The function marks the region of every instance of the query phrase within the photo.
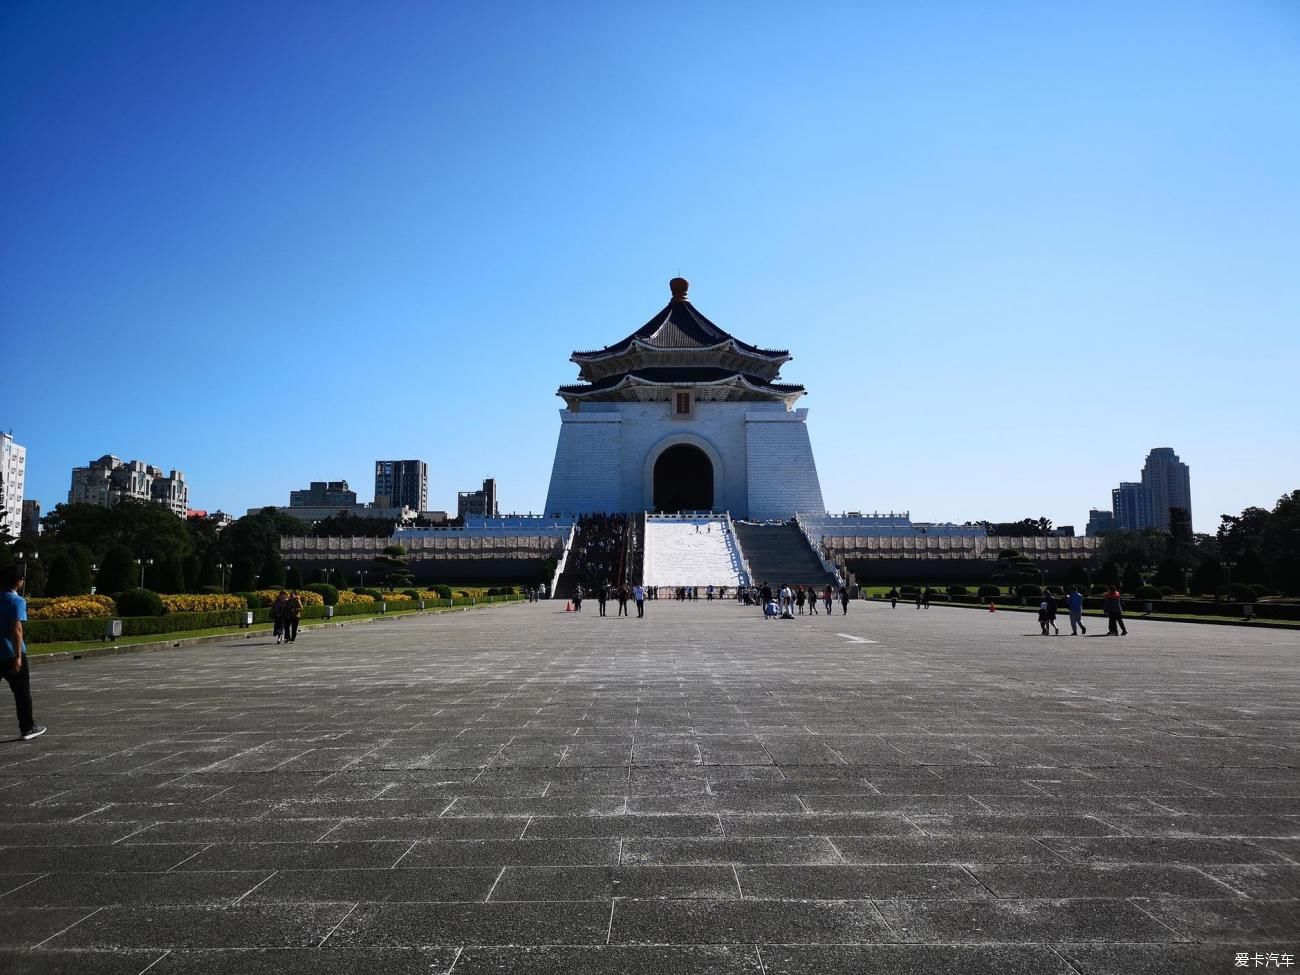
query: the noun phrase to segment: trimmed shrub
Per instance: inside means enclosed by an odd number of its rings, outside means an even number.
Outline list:
[[[372,604],[376,601],[372,595],[361,595],[349,590],[340,590],[338,594],[338,606],[357,604]]]
[[[1141,585],[1134,594],[1134,597],[1141,600],[1159,600],[1162,596],[1160,588],[1152,585]]]
[[[232,595],[243,598],[248,609],[259,609],[264,608],[267,604],[257,593],[249,591],[243,592],[236,592]]]
[[[983,598],[990,599],[998,599],[1002,595],[1000,587],[986,584],[979,587],[977,595]]]
[[[374,600],[378,601],[383,599],[383,595],[380,590],[372,588],[356,587],[351,591],[357,595],[368,595]]]
[[[1258,597],[1265,597],[1273,595],[1272,590],[1267,586],[1257,583],[1248,583],[1248,584]]]
[[[963,596],[969,594],[967,587],[960,585],[951,585],[946,588],[947,594],[951,596]]]
[[[315,593],[321,597],[324,605],[334,606],[338,604],[339,600],[339,590],[333,585],[326,583],[313,583],[305,587],[305,591]]]
[[[1042,590],[1040,586],[1036,584],[1022,584],[1016,587],[1016,595],[1020,597],[1034,599],[1042,597]]]
[[[218,585],[199,586],[198,592],[202,594],[217,595],[224,594],[224,590]]]
[[[167,613],[211,612],[216,611],[246,608],[246,603],[235,595],[200,595],[179,594],[175,595],[164,595],[161,600]]]
[[[1258,596],[1253,587],[1244,583],[1231,583],[1227,588],[1227,593],[1229,598],[1234,601],[1253,603],[1257,601]]]
[[[402,595],[403,595],[412,600],[418,600],[422,598],[418,590],[408,588],[402,591]]]
[[[117,611],[115,602],[111,597],[100,595],[84,595],[86,596],[62,597],[50,599],[36,598],[28,601],[29,620],[47,620],[80,618],[91,619],[101,619],[113,616]]]
[[[125,617],[161,617],[164,612],[164,606],[162,600],[158,594],[146,589],[135,588],[126,590],[116,596],[116,613]]]
[[[1172,596],[1179,595],[1178,590],[1170,586],[1159,586],[1162,598],[1167,598]]]
[[[1091,588],[1091,594],[1094,596],[1105,596],[1110,589],[1109,585],[1101,584],[1094,584]]]
[[[448,585],[442,584],[435,584],[430,587],[433,591],[437,593],[440,598],[448,599],[452,598],[452,590]]]

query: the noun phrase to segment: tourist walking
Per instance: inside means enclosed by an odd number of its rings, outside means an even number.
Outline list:
[[[1049,621],[1048,604],[1045,598],[1040,604],[1038,612],[1038,621],[1040,625],[1040,635],[1046,636],[1049,635],[1048,631]]]
[[[295,589],[284,602],[284,642],[289,643],[295,642],[298,631],[303,609],[303,601]]]
[[[0,667],[14,697],[21,740],[31,740],[45,733],[47,729],[35,723],[30,688],[30,667],[25,650],[23,623],[27,620],[26,601],[21,594],[25,586],[25,566],[17,565],[0,569],[0,631],[3,635],[3,642],[0,646]]]
[[[1056,620],[1058,613],[1058,604],[1055,595],[1049,590],[1045,592],[1045,600],[1048,617],[1048,622],[1056,635],[1060,635],[1060,631],[1057,625]]]
[[[918,589],[916,593],[915,600],[915,608],[919,611],[922,607],[922,592]]]
[[[573,597],[572,599],[574,611],[579,613],[581,610],[581,605],[583,597],[583,590],[581,584],[575,586]]]
[[[630,594],[628,587],[624,584],[617,589],[617,598],[619,606],[617,615],[623,617],[628,616],[628,602]]]
[[[1122,597],[1117,587],[1113,586],[1103,599],[1103,609],[1108,618],[1108,635],[1127,635],[1127,629],[1123,617]]]
[[[606,610],[611,588],[609,582],[604,582],[597,591],[598,605],[598,614],[601,618],[606,616]]]
[[[832,586],[829,584],[824,588],[823,597],[825,612],[828,617],[832,615],[834,596],[834,591]]]
[[[899,596],[896,586],[891,588],[887,595],[891,603],[891,608],[896,609]]]
[[[636,604],[638,618],[644,618],[644,611],[645,591],[642,585],[638,584],[633,587],[632,592],[633,599]]]
[[[922,597],[922,605],[925,610],[930,609],[930,603],[931,589],[927,587],[923,590]]]
[[[1072,586],[1070,593],[1065,596],[1073,635],[1086,634],[1086,626],[1082,623],[1083,597],[1076,586]]]
[[[277,594],[271,608],[271,617],[273,624],[273,635],[277,645],[282,642],[284,629],[284,607],[288,597],[286,592],[282,589]]]
[[[850,599],[849,592],[846,586],[841,585],[839,591],[839,596],[842,608],[842,615],[847,615],[847,611]]]

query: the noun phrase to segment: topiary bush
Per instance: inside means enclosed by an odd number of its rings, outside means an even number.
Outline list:
[[[1020,597],[1034,599],[1042,597],[1042,590],[1040,586],[1036,584],[1022,584],[1016,587],[1016,595]]]
[[[368,595],[374,600],[378,601],[383,599],[383,593],[377,589],[365,587],[356,587],[351,591],[357,595]]]
[[[220,585],[207,585],[198,588],[198,593],[206,595],[221,595],[225,592]]]
[[[162,616],[164,612],[164,607],[160,596],[151,590],[136,588],[123,591],[116,596],[116,609],[118,614],[125,617],[155,617]]]
[[[951,596],[964,596],[969,594],[967,587],[960,585],[951,585],[946,588],[947,594]]]
[[[419,591],[410,588],[402,590],[402,595],[403,595],[412,600],[419,600],[421,597]]]
[[[1231,583],[1227,588],[1227,594],[1230,599],[1234,601],[1253,603],[1257,601],[1258,596],[1254,589],[1251,585],[1243,583]]]
[[[256,592],[246,591],[244,592],[235,592],[233,595],[245,598],[248,609],[258,609],[263,608],[268,604]]]
[[[1255,593],[1257,597],[1265,597],[1273,595],[1273,591],[1267,586],[1257,583],[1247,583]]]
[[[452,590],[447,584],[435,584],[430,587],[433,591],[437,592],[440,598],[448,599],[452,598]]]
[[[1091,594],[1094,596],[1105,596],[1110,590],[1110,586],[1103,584],[1094,584],[1091,588]]]
[[[979,597],[987,599],[995,599],[1000,598],[1002,594],[999,586],[985,584],[979,587],[977,593]]]
[[[1171,586],[1158,586],[1162,598],[1168,598],[1179,594],[1177,589]]]
[[[339,590],[334,586],[327,583],[313,583],[303,588],[307,591],[315,593],[321,596],[325,605],[333,606],[337,604],[339,599]]]
[[[1143,585],[1138,587],[1135,593],[1133,594],[1135,598],[1142,600],[1157,600],[1161,598],[1162,594],[1160,588],[1152,585]]]

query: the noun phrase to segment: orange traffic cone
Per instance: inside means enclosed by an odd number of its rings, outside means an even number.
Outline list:
[[[571,601],[566,601],[566,605],[565,612],[573,612],[573,606]]]
[[[996,606],[994,602],[990,599],[989,606],[989,613],[996,613]]]

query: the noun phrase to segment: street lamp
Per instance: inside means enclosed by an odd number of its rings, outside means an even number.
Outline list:
[[[135,564],[140,567],[140,588],[144,588],[145,567],[150,567],[154,564],[154,560],[150,558],[149,559],[135,558]]]
[[[1231,586],[1231,570],[1236,567],[1237,563],[1234,561],[1228,561],[1220,561],[1219,565],[1224,571],[1225,575],[1224,582],[1225,588]]]
[[[98,563],[93,563],[89,566],[92,573],[92,579],[91,594],[94,595],[97,591],[97,576],[99,569]]]

